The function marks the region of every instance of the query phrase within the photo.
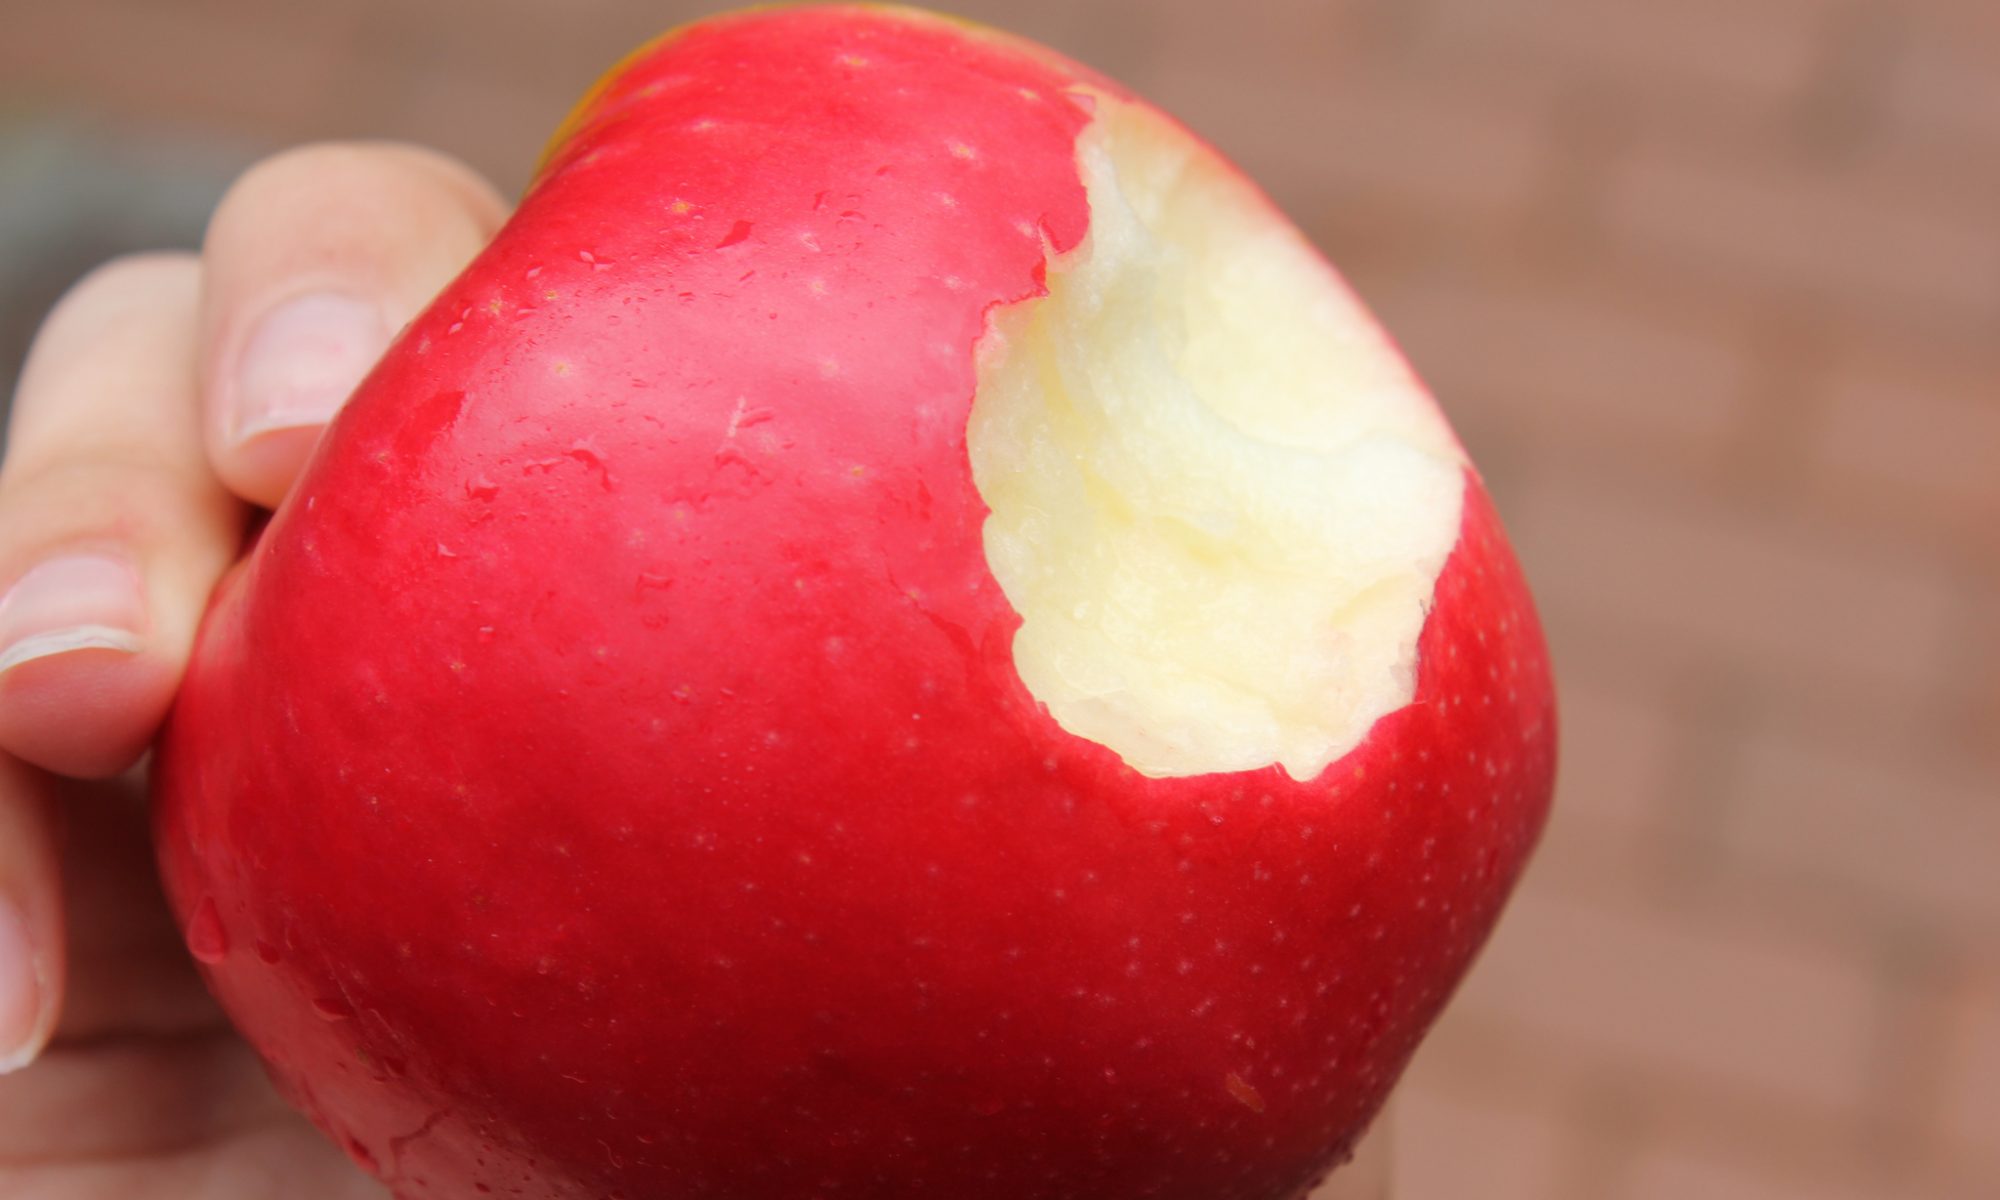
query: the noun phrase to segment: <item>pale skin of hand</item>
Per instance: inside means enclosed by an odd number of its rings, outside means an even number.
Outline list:
[[[18,1200],[381,1200],[387,1194],[285,1106],[201,986],[160,893],[148,845],[140,757],[172,700],[207,592],[237,554],[252,507],[275,505],[287,492],[323,426],[391,337],[494,233],[506,212],[494,189],[462,165],[423,149],[388,144],[332,144],[287,151],[238,179],[212,218],[202,253],[140,256],[105,265],[71,290],[42,325],[18,386],[0,478],[0,1128],[0,1196]],[[1382,1136],[1312,1200],[1380,1200],[1388,1195]]]

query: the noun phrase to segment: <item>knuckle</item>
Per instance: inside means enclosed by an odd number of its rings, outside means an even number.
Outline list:
[[[50,312],[42,327],[43,334],[59,323],[72,319],[80,312],[92,310],[108,299],[122,300],[135,290],[184,283],[199,272],[199,258],[190,252],[164,250],[130,253],[110,259],[87,272],[68,288]]]
[[[498,205],[491,187],[470,168],[440,152],[414,144],[391,141],[349,140],[309,143],[281,151],[253,165],[230,186],[219,205],[211,226],[210,239],[242,219],[262,220],[266,213],[309,212],[324,208],[329,199],[350,196],[362,201],[414,190],[449,193],[470,209]]]
[[[245,218],[253,218],[271,206],[282,210],[322,192],[330,180],[337,180],[350,173],[360,152],[357,142],[317,142],[284,149],[253,164],[229,185],[211,218],[208,239],[211,244]]]
[[[355,141],[324,141],[295,146],[269,156],[248,168],[225,192],[210,221],[207,245],[212,251],[219,241],[226,243],[243,231],[276,223],[299,223],[302,216],[326,211],[330,205],[345,205],[351,196],[365,197],[379,191],[384,174],[379,150],[374,143]]]
[[[35,458],[10,461],[0,476],[0,528],[7,530],[3,543],[65,541],[90,532],[117,539],[150,541],[200,527],[227,515],[216,499],[215,490],[167,462],[148,459],[132,452],[84,444]]]
[[[318,180],[330,172],[344,172],[369,161],[373,143],[357,140],[328,140],[291,146],[265,157],[248,168],[233,182],[223,201],[224,207],[241,194],[294,185],[298,180]]]

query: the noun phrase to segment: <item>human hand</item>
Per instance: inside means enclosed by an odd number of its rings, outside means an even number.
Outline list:
[[[158,888],[146,824],[143,778],[133,769],[173,698],[209,589],[237,555],[252,506],[273,506],[289,488],[324,424],[399,327],[490,238],[504,212],[496,193],[464,167],[425,151],[388,145],[329,145],[288,152],[257,166],[235,184],[213,217],[202,254],[148,255],[110,263],[71,289],[40,330],[17,389],[0,484],[0,865],[0,1194],[15,1200],[91,1198],[360,1200],[383,1192],[286,1107],[201,986]]]
[[[0,487],[0,767],[0,1194],[18,1200],[94,1198],[356,1200],[384,1193],[285,1105],[202,988],[157,886],[146,825],[143,778],[133,768],[172,701],[208,591],[237,555],[252,507],[273,507],[288,490],[327,420],[398,329],[493,234],[504,208],[489,186],[452,161],[408,147],[347,145],[296,150],[260,164],[234,186],[214,216],[202,255],[154,255],[113,262],[76,286],[44,323],[19,383]],[[1312,1200],[1378,1200],[1386,1194],[1379,1137]]]

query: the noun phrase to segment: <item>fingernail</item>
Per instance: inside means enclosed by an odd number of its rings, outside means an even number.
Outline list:
[[[386,348],[391,332],[378,307],[338,293],[313,293],[286,301],[262,317],[245,344],[235,379],[231,435],[237,444],[275,430],[321,425],[329,421]]]
[[[33,660],[84,649],[108,649],[132,653],[142,649],[140,632],[145,622],[145,604],[137,572],[125,561],[99,554],[72,554],[47,560],[28,570],[0,600],[0,674]]]
[[[41,964],[34,947],[25,916],[11,904],[0,899],[0,1076],[24,1068],[38,1055],[45,1037],[43,1004],[45,990]]]

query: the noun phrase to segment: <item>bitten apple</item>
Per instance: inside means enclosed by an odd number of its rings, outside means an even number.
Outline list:
[[[1282,1200],[1303,1195],[1361,1134],[1488,932],[1545,819],[1555,739],[1550,678],[1533,606],[1485,491],[1433,402],[1340,279],[1253,185],[1194,136],[1114,83],[1027,43],[912,11],[839,7],[760,11],[690,26],[640,52],[585,101],[499,239],[402,336],[329,433],[303,481],[217,596],[158,760],[158,838],[168,886],[212,987],[296,1103],[400,1196],[932,1200]]]

